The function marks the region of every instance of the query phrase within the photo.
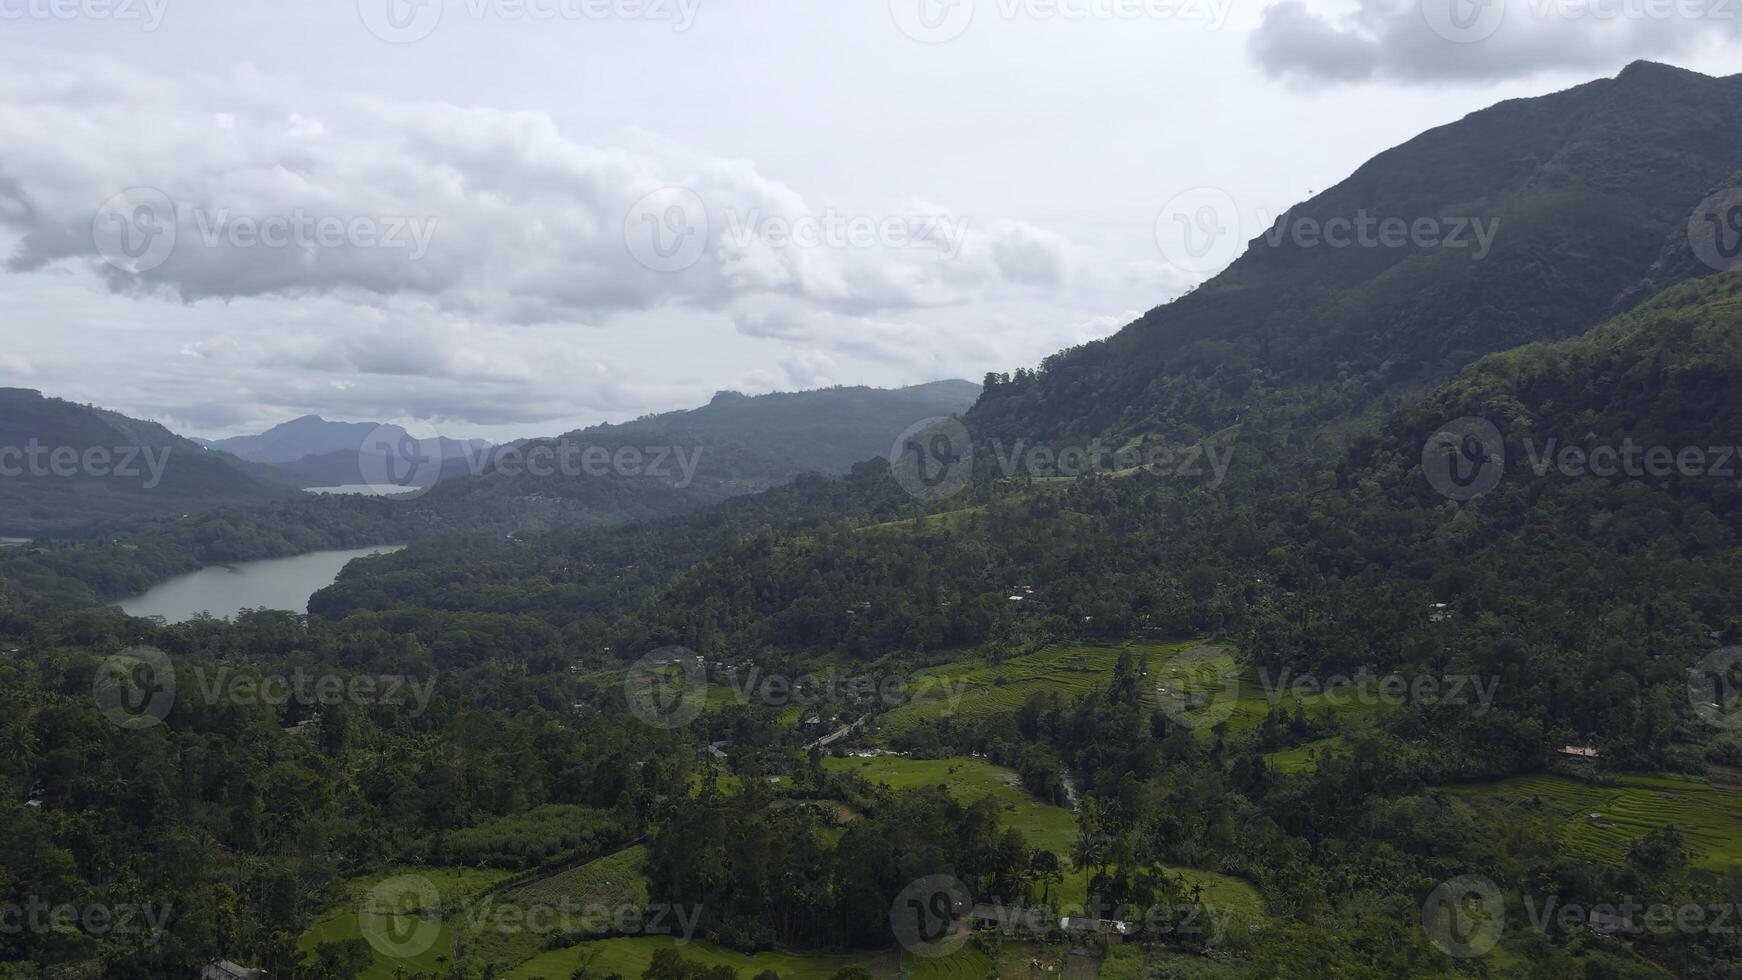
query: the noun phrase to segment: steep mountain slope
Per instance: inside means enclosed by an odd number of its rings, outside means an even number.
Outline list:
[[[156,423],[132,419],[114,412],[45,397],[30,389],[0,389],[0,535],[33,536],[68,530],[103,520],[177,515],[229,504],[261,503],[290,497],[296,491],[272,470],[202,446],[174,434]]]
[[[1303,424],[1352,417],[1391,395],[1419,389],[1481,355],[1532,341],[1576,335],[1600,321],[1658,260],[1666,239],[1685,226],[1691,210],[1742,161],[1742,76],[1715,78],[1643,61],[1610,78],[1539,98],[1507,101],[1426,133],[1369,161],[1343,182],[1292,209],[1225,271],[1191,293],[1144,316],[1112,337],[1052,356],[1039,369],[993,387],[969,417],[975,435],[1084,438],[1105,432],[1203,433],[1231,424],[1249,407],[1284,406]],[[1430,221],[1443,244],[1375,244],[1335,247],[1296,230],[1362,218]],[[1470,221],[1492,229],[1491,249],[1482,256]],[[1465,247],[1450,247],[1451,235],[1461,226]]]

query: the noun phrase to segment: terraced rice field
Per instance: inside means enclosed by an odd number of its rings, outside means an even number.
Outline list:
[[[949,664],[921,671],[914,686],[916,701],[887,713],[881,721],[886,736],[904,731],[920,721],[952,714],[965,718],[1017,710],[1035,694],[1056,693],[1065,698],[1081,696],[1106,685],[1121,654],[1128,652],[1140,662],[1145,654],[1149,655],[1152,670],[1184,649],[1197,645],[1193,642],[1176,643],[1132,643],[1128,647],[1107,645],[1055,646],[996,664],[974,663]]]
[[[1615,864],[1624,861],[1627,846],[1655,829],[1674,824],[1694,851],[1694,864],[1716,870],[1742,866],[1742,792],[1700,781],[1669,776],[1624,775],[1615,786],[1597,785],[1551,774],[1534,774],[1458,790],[1484,798],[1504,801],[1510,806],[1543,807],[1560,826],[1559,840],[1568,854],[1597,862]]]
[[[644,905],[648,898],[647,883],[641,869],[647,855],[645,846],[636,846],[588,863],[568,871],[503,892],[500,897],[505,902],[523,906],[552,905],[563,902],[581,905],[601,904],[613,906]]]
[[[1292,710],[1296,697],[1291,687],[1294,675],[1268,674],[1239,666],[1234,651],[1225,646],[1195,640],[1169,643],[1133,642],[1129,644],[1054,646],[997,664],[963,662],[922,670],[914,686],[915,701],[882,716],[882,733],[887,739],[923,721],[948,715],[969,718],[1017,710],[1035,694],[1054,693],[1067,700],[1106,686],[1121,655],[1129,652],[1140,667],[1147,656],[1150,707],[1168,709],[1188,720],[1200,720],[1205,734],[1216,722],[1225,721],[1234,733],[1254,730],[1275,705]],[[1381,709],[1374,703],[1363,704],[1350,687],[1328,693],[1304,692],[1299,698],[1311,714],[1328,708],[1344,722],[1358,722]]]
[[[363,895],[376,884],[398,874],[414,875],[431,882],[445,907],[434,940],[427,948],[400,959],[377,953],[374,961],[360,976],[362,980],[393,980],[396,972],[445,971],[458,939],[469,959],[507,963],[523,961],[543,951],[547,936],[535,931],[498,928],[502,921],[520,922],[526,913],[542,908],[570,910],[567,919],[583,929],[606,910],[644,907],[648,890],[641,870],[646,848],[635,847],[542,880],[481,897],[483,889],[513,872],[464,868],[404,867],[353,882],[346,902],[315,923],[298,941],[305,953],[321,942],[368,937],[370,929],[377,935],[390,926],[396,936],[409,935],[418,922],[436,922],[432,917],[400,916],[391,918],[362,910]]]
[[[482,962],[519,963],[545,951],[550,933],[553,929],[602,930],[623,910],[644,908],[649,894],[642,869],[647,849],[637,846],[543,879],[496,893],[462,911],[470,919],[460,924],[466,955]],[[520,920],[550,923],[543,931],[518,929],[516,925]],[[678,928],[674,922],[668,922],[664,928]],[[505,921],[511,924],[509,928],[499,927]]]

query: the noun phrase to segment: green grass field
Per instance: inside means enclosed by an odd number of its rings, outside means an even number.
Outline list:
[[[1265,757],[1278,772],[1293,773],[1303,771],[1310,767],[1316,767],[1318,761],[1327,755],[1333,753],[1345,743],[1341,737],[1331,737],[1304,744],[1294,748],[1265,754]]]
[[[397,969],[409,972],[438,970],[444,973],[458,943],[468,961],[519,963],[545,950],[549,932],[517,927],[528,913],[547,923],[569,922],[585,929],[593,911],[643,907],[647,899],[647,886],[641,871],[646,849],[637,846],[551,877],[481,897],[482,889],[511,875],[509,871],[462,868],[407,867],[349,882],[346,902],[319,920],[299,940],[299,948],[310,953],[318,943],[382,935],[390,927],[395,935],[408,935],[418,922],[436,923],[433,917],[389,917],[363,910],[362,902],[371,887],[396,875],[415,875],[433,884],[445,908],[432,944],[405,957],[395,957],[376,950],[374,963],[361,974],[360,980],[393,980]],[[551,918],[545,909],[570,909],[567,918]]]
[[[513,964],[523,962],[546,950],[554,929],[605,930],[605,924],[621,910],[644,908],[649,896],[643,869],[647,849],[639,845],[564,872],[491,895],[483,902],[474,903],[469,910],[474,919],[459,926],[467,957],[486,962]],[[515,926],[521,916],[545,917],[539,921],[551,923],[542,930],[522,930]]]
[[[1068,866],[1077,835],[1075,815],[1065,807],[1044,803],[1022,788],[1016,773],[980,759],[962,758],[923,760],[892,756],[871,758],[825,758],[823,764],[828,770],[854,772],[869,780],[902,790],[941,785],[960,801],[974,802],[991,797],[1001,806],[1001,822],[1022,832],[1029,847],[1051,850]],[[1233,909],[1252,920],[1262,919],[1263,903],[1255,888],[1247,881],[1214,872],[1185,868],[1171,868],[1189,882],[1201,885],[1205,903]],[[1082,869],[1070,871],[1053,897],[1054,903],[1064,905],[1086,902],[1090,870]]]
[[[1294,677],[1269,676],[1239,665],[1232,648],[1197,640],[1174,642],[1136,642],[1114,645],[1056,645],[997,664],[967,661],[936,666],[919,672],[913,702],[886,713],[881,720],[883,738],[897,735],[924,721],[950,715],[968,718],[1015,711],[1036,694],[1055,693],[1066,699],[1083,696],[1106,685],[1121,654],[1130,653],[1140,668],[1147,657],[1149,669],[1147,702],[1152,708],[1165,709],[1190,723],[1201,722],[1205,735],[1220,720],[1236,733],[1255,730],[1269,711],[1278,706],[1291,710],[1297,697],[1289,686]],[[1340,722],[1356,724],[1382,708],[1374,703],[1363,704],[1350,688],[1331,693],[1305,692],[1299,698],[1311,715],[1328,709]]]
[[[1453,789],[1472,798],[1523,811],[1525,816],[1548,820],[1560,828],[1558,836],[1567,853],[1592,861],[1615,864],[1624,861],[1627,846],[1655,829],[1672,824],[1684,835],[1696,865],[1715,870],[1742,867],[1742,793],[1700,781],[1670,776],[1631,775],[1620,777],[1618,786],[1598,785],[1552,774],[1535,774]]]
[[[775,970],[783,980],[826,980],[838,971],[849,966],[862,966],[881,980],[900,977],[900,959],[895,952],[830,955],[809,955],[775,952],[744,954],[699,941],[679,944],[672,937],[628,937],[602,940],[544,953],[519,965],[504,976],[509,980],[567,980],[579,964],[586,963],[591,973],[600,978],[614,973],[633,980],[642,976],[657,950],[677,945],[683,958],[710,966],[725,965],[735,970],[746,980],[764,970]],[[982,972],[973,980],[984,980]]]
[[[997,664],[966,662],[942,665],[920,671],[914,686],[915,700],[882,716],[883,735],[895,735],[924,720],[951,715],[971,717],[1017,710],[1036,693],[1056,693],[1065,698],[1081,696],[1106,685],[1120,656],[1128,651],[1140,663],[1147,653],[1153,670],[1196,642],[1177,643],[1133,643],[1128,646],[1104,645],[1053,646]],[[950,699],[960,697],[952,707]]]

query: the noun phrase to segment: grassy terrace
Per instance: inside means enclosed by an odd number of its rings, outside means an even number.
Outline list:
[[[996,664],[965,662],[936,666],[919,672],[915,701],[887,713],[882,720],[884,734],[897,734],[923,721],[948,715],[971,717],[1015,711],[1036,693],[1056,693],[1065,698],[1082,696],[1107,683],[1120,656],[1128,651],[1140,662],[1147,653],[1153,668],[1196,643],[1133,643],[1128,646],[1116,645],[1054,646]],[[959,697],[953,706],[949,699]]]
[[[896,735],[924,721],[951,715],[966,719],[1016,710],[1035,694],[1055,693],[1066,699],[1083,696],[1106,685],[1121,654],[1130,653],[1140,668],[1147,657],[1149,672],[1148,704],[1159,709],[1166,705],[1212,722],[1224,719],[1234,733],[1255,729],[1274,705],[1292,709],[1296,697],[1290,686],[1293,678],[1240,667],[1230,648],[1198,640],[1177,642],[1133,642],[1122,644],[1057,645],[995,664],[968,661],[936,666],[919,672],[914,702],[886,713],[881,720],[884,736]],[[1351,688],[1327,692],[1304,692],[1300,699],[1310,714],[1328,710],[1345,722],[1357,722],[1380,709],[1376,704],[1363,704]]]
[[[1506,812],[1495,817],[1546,821],[1559,828],[1558,839],[1568,853],[1594,862],[1621,863],[1627,846],[1655,829],[1672,824],[1685,836],[1697,865],[1717,871],[1742,866],[1742,792],[1706,782],[1671,776],[1630,775],[1619,777],[1616,785],[1600,785],[1551,774],[1535,774],[1449,790]]]

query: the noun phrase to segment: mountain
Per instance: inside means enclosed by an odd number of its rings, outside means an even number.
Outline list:
[[[898,389],[842,387],[754,396],[724,390],[700,408],[650,415],[627,423],[594,426],[551,439],[532,439],[497,452],[476,479],[442,480],[422,502],[442,514],[452,526],[516,530],[544,530],[570,524],[595,524],[674,515],[784,483],[804,473],[839,474],[868,459],[887,455],[899,435],[917,422],[966,412],[980,393],[979,385],[950,379]]]
[[[271,468],[246,461],[173,434],[163,426],[94,407],[47,397],[32,389],[0,388],[0,535],[30,537],[69,531],[104,520],[175,516],[225,505],[264,503],[293,496],[296,490]]]
[[[214,503],[259,503],[231,496],[159,510],[108,508],[67,523],[104,544],[53,550],[39,561],[0,550],[0,579],[30,581],[28,591],[44,602],[83,605],[131,592],[203,564],[279,557],[311,551],[457,536],[463,560],[477,559],[506,533],[601,527],[647,518],[676,517],[811,473],[838,472],[888,452],[898,434],[917,421],[961,412],[972,404],[980,389],[967,381],[943,381],[894,390],[855,387],[757,396],[722,391],[705,407],[579,430],[558,438],[523,442],[440,461],[414,441],[370,436],[371,455],[352,450],[275,465],[252,463],[181,440],[196,452],[271,481],[301,469],[294,486],[306,486],[311,468],[331,461],[330,485],[400,481],[412,492],[385,498],[290,493],[283,485],[267,491],[268,506],[210,507]],[[749,497],[734,527],[753,526],[800,512],[832,513],[837,507],[856,507],[833,482],[802,478],[795,497]],[[680,547],[666,545],[634,575],[642,579],[725,539],[724,525],[711,517]],[[892,519],[907,498],[893,486],[876,511]]]
[[[234,437],[214,441],[196,440],[206,445],[254,462],[275,466],[291,481],[303,488],[363,485],[383,482],[381,476],[373,472],[372,459],[385,448],[412,458],[439,461],[441,478],[474,472],[490,454],[493,445],[484,440],[458,440],[441,437],[414,437],[400,425],[363,422],[337,422],[310,415],[279,424],[260,434]]]
[[[297,463],[308,457],[318,457],[347,452],[355,454],[363,443],[371,437],[408,438],[406,430],[396,425],[365,422],[343,422],[329,421],[315,415],[308,415],[275,426],[260,434],[232,437],[213,441],[199,440],[203,444],[254,462],[273,464]],[[484,440],[457,440],[431,437],[423,447],[443,458],[457,457],[489,446]]]
[[[1506,101],[1421,135],[1372,159],[1344,181],[1291,209],[1221,274],[1107,338],[1048,357],[1037,371],[997,378],[968,420],[975,435],[1050,439],[1158,432],[1187,437],[1219,430],[1254,412],[1280,407],[1303,427],[1349,420],[1422,391],[1482,355],[1535,341],[1573,336],[1642,298],[1641,282],[1658,264],[1665,241],[1685,228],[1692,210],[1742,159],[1742,75],[1718,78],[1642,61],[1609,78],[1541,97]],[[1314,230],[1361,218],[1427,222],[1428,235],[1393,246],[1371,233],[1364,244],[1332,248]],[[1486,253],[1476,233],[1488,228]]]

